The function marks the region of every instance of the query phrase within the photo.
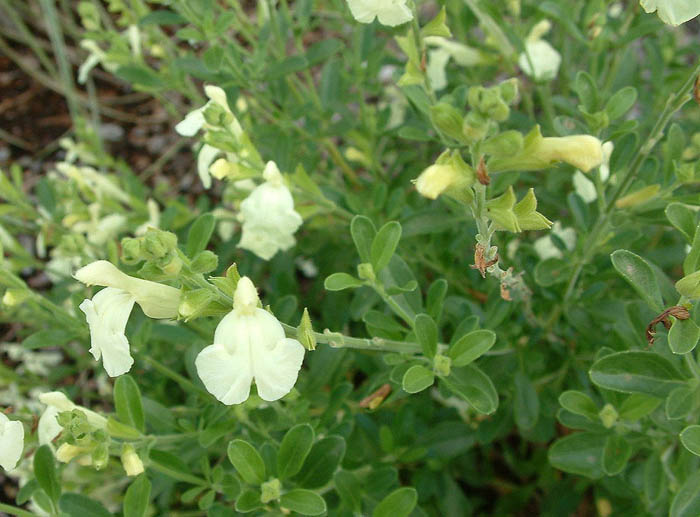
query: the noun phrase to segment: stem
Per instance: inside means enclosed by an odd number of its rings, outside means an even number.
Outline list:
[[[35,514],[17,507],[1,503],[0,504],[0,511],[6,512],[10,515],[21,517],[35,517]]]
[[[568,303],[574,292],[577,281],[583,268],[596,252],[600,236],[606,230],[611,216],[615,208],[615,203],[627,190],[639,172],[645,160],[661,138],[665,129],[673,115],[691,98],[690,93],[696,77],[700,72],[700,62],[679,90],[670,96],[663,111],[657,120],[645,142],[639,146],[633,161],[616,190],[610,198],[604,211],[598,219],[593,229],[586,240],[585,250],[581,260],[577,263],[564,295],[564,304]]]
[[[208,398],[213,397],[205,389],[198,386],[191,381],[158,361],[147,355],[141,353],[140,357],[160,373],[170,378],[179,384],[188,391],[194,391]]]

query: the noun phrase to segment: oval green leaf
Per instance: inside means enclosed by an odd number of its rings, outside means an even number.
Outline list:
[[[668,360],[653,352],[631,351],[610,354],[600,359],[593,364],[589,373],[591,380],[598,386],[615,391],[630,393],[639,393],[662,398],[667,396],[674,389],[682,385],[683,377]]]
[[[263,459],[255,448],[249,443],[241,439],[231,440],[228,446],[227,453],[230,461],[243,480],[247,483],[254,485],[260,485],[265,479],[265,465]]]
[[[449,376],[442,378],[442,382],[454,393],[473,406],[476,411],[483,414],[490,414],[496,411],[498,404],[498,395],[494,386],[490,378],[474,365],[470,365],[460,368],[453,368]]]
[[[312,447],[315,435],[313,428],[308,424],[298,424],[290,429],[285,435],[281,443],[277,456],[277,473],[279,478],[283,480],[295,475],[301,470],[302,466]]]
[[[309,490],[301,489],[294,489],[281,496],[280,503],[281,507],[303,515],[314,516],[324,514],[327,508],[325,500],[318,494]]]
[[[373,513],[373,517],[407,517],[413,510],[417,503],[417,493],[415,489],[411,487],[402,487],[397,489],[384,498],[375,508]]]
[[[452,361],[452,365],[456,367],[466,366],[478,358],[492,348],[496,340],[496,334],[492,331],[485,328],[480,330],[475,330],[463,336],[455,343],[450,348],[448,354]]]
[[[414,365],[407,370],[403,376],[402,385],[403,390],[411,394],[420,392],[431,386],[434,382],[435,377],[433,372],[421,365]]]

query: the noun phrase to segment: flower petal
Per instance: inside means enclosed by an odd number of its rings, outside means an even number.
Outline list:
[[[223,403],[229,405],[242,403],[249,397],[250,385],[253,377],[251,369],[250,356],[248,343],[240,343],[231,354],[223,344],[216,344],[208,346],[201,351],[195,361],[197,372],[207,390]]]
[[[9,471],[15,468],[21,457],[24,445],[24,428],[21,422],[17,421],[10,421],[4,413],[0,412],[0,466]]]
[[[62,432],[63,428],[58,423],[56,418],[60,411],[55,407],[49,405],[40,418],[38,425],[38,440],[41,445],[50,443]]]
[[[202,127],[205,123],[205,119],[203,113],[204,108],[199,108],[188,113],[182,121],[175,126],[175,129],[178,134],[189,137],[194,136]]]
[[[212,183],[209,169],[214,160],[221,152],[219,149],[204,143],[197,156],[197,164],[198,174],[205,188],[210,188]]]
[[[271,350],[266,350],[253,344],[251,351],[253,358],[253,371],[258,393],[263,400],[270,401],[278,400],[290,392],[296,382],[304,357],[305,349],[298,340],[286,338],[277,342]]]
[[[348,0],[348,5],[353,16],[359,23],[372,23],[377,14],[377,8],[373,5],[371,0]]]
[[[405,23],[413,19],[413,14],[406,4],[405,0],[400,0],[396,2],[383,2],[387,5],[380,8],[377,12],[377,16],[380,23],[387,26],[394,27]]]
[[[135,301],[134,297],[128,292],[115,288],[107,287],[95,295],[92,300],[84,300],[79,307],[86,315],[91,335],[91,346],[90,351],[97,361],[103,357],[103,365],[109,376],[114,377],[128,372],[133,364],[133,359],[130,354],[128,341],[124,333],[127,322]]]

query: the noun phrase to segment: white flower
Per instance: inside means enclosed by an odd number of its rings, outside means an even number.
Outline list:
[[[177,316],[180,299],[180,291],[176,288],[158,283],[129,276],[119,270],[116,266],[105,260],[100,260],[89,264],[78,270],[73,277],[87,285],[96,285],[114,288],[128,292],[140,306],[146,316],[156,319],[173,318]]]
[[[289,393],[295,384],[303,359],[305,350],[299,341],[285,337],[284,331],[280,323],[272,314],[258,307],[259,300],[255,287],[248,277],[242,277],[238,282],[234,296],[233,310],[221,320],[215,331],[214,344],[203,349],[197,357],[195,363],[199,376],[208,391],[224,404],[230,405],[244,402],[249,396],[251,382],[255,380],[259,397],[267,401],[274,401]]]
[[[18,421],[11,421],[4,413],[0,412],[0,466],[7,471],[12,470],[16,467],[22,455],[24,444],[24,429],[22,423]]]
[[[561,64],[561,54],[545,40],[540,38],[548,32],[551,26],[550,21],[544,20],[535,25],[526,39],[525,44],[525,52],[521,53],[518,60],[518,64],[522,71],[537,81],[547,81],[555,78]]]
[[[56,391],[39,394],[39,399],[40,402],[48,406],[42,417],[43,418],[49,410],[55,410],[56,414],[67,411],[71,411],[74,409],[78,409],[85,413],[88,422],[93,428],[104,429],[107,424],[107,419],[95,412],[82,406],[77,405],[70,400],[64,393]],[[58,433],[51,437],[51,440],[56,437]],[[41,428],[41,417],[39,425]],[[47,429],[51,428],[47,424]]]
[[[432,87],[436,90],[441,90],[447,86],[447,78],[445,69],[450,59],[452,59],[459,65],[465,67],[485,63],[481,53],[475,49],[458,42],[439,36],[428,36],[425,39],[426,44],[436,49],[428,51],[428,63],[426,72],[430,80]]]
[[[562,252],[553,242],[550,235],[546,235],[534,241],[534,249],[542,261],[550,258],[563,258]],[[550,232],[555,235],[564,242],[566,249],[570,251],[574,249],[576,241],[576,231],[572,228],[563,228],[560,222],[558,221],[553,224]]]
[[[39,443],[41,445],[50,443],[61,433],[63,429],[56,418],[60,412],[56,407],[47,407],[40,417],[37,430]]]
[[[204,89],[206,95],[210,100],[203,106],[188,113],[182,121],[175,126],[175,130],[181,135],[190,137],[194,135],[207,124],[204,115],[205,110],[212,104],[217,104],[233,117],[229,128],[238,139],[243,135],[243,130],[235,116],[233,114],[228,104],[225,91],[219,87],[211,85],[206,85]]]
[[[249,250],[265,260],[270,260],[279,250],[283,251],[292,247],[296,242],[293,235],[302,223],[303,219],[294,209],[294,202],[291,193],[284,183],[281,175],[275,163],[271,161],[266,165],[263,175],[266,181],[254,189],[248,197],[241,203],[241,210],[238,218],[242,225],[242,237],[239,243],[239,247]]]
[[[104,367],[108,375],[112,377],[118,376],[129,371],[133,363],[129,348],[129,343],[125,335],[125,328],[134,303],[138,303],[146,316],[157,319],[177,317],[180,298],[180,290],[161,284],[128,276],[107,261],[101,260],[92,263],[78,270],[75,275],[76,279],[88,285],[100,285],[108,287],[93,296],[92,300],[86,299],[78,306],[85,314],[90,329],[91,339],[90,351],[96,360],[102,358]]]
[[[372,23],[376,17],[381,24],[392,27],[400,25],[413,19],[413,15],[410,9],[406,4],[408,0],[348,0],[348,5],[354,18],[361,23]]]
[[[609,164],[611,155],[614,149],[614,145],[612,141],[607,141],[602,144],[602,151],[603,159],[599,169],[600,178],[602,182],[606,182],[610,175],[610,171]]]
[[[700,14],[700,2],[697,0],[640,0],[641,5],[647,13],[652,13],[656,11],[660,19],[665,23],[670,25],[677,26],[694,18]]]
[[[96,360],[103,359],[103,365],[108,375],[114,377],[121,375],[129,371],[134,362],[129,349],[129,343],[125,335],[125,328],[135,301],[134,297],[124,290],[108,287],[93,296],[92,300],[86,298],[79,306],[80,310],[84,312],[90,329],[91,341],[90,351]]]
[[[574,174],[573,179],[573,184],[576,192],[582,199],[585,203],[591,203],[597,199],[597,191],[594,183],[584,175],[581,171],[577,170]]]

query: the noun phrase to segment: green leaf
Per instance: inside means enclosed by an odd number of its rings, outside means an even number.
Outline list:
[[[360,483],[356,476],[352,472],[340,470],[335,473],[334,480],[337,492],[343,502],[355,512],[357,513],[361,512],[362,504],[362,488]]]
[[[687,416],[693,409],[696,396],[696,391],[685,386],[681,386],[670,392],[665,402],[665,412],[668,419],[673,420],[681,419]]]
[[[535,268],[534,273],[535,282],[539,285],[544,287],[548,287],[567,280],[569,277],[569,273],[572,268],[571,263],[561,259],[555,258],[548,258],[538,263]]]
[[[452,368],[450,375],[441,379],[450,390],[473,406],[476,411],[483,414],[490,414],[496,411],[498,404],[498,395],[490,378],[474,365],[470,365],[460,368]]]
[[[303,423],[292,427],[285,435],[281,443],[277,456],[277,473],[279,478],[283,480],[297,474],[301,469],[312,447],[315,435],[313,428],[308,424]]]
[[[402,233],[401,225],[396,221],[390,221],[383,226],[377,233],[371,245],[371,261],[376,274],[388,265],[397,248]]]
[[[140,392],[138,386],[131,376],[127,374],[118,377],[115,383],[113,396],[117,415],[120,421],[125,424],[129,425],[142,432],[145,430],[145,421]]]
[[[241,439],[231,440],[228,446],[227,453],[230,461],[240,476],[246,483],[254,485],[260,485],[265,479],[265,465],[263,459],[255,448],[249,443]]]
[[[657,397],[636,393],[627,397],[619,407],[619,417],[624,420],[636,421],[650,414],[661,404],[662,400]]]
[[[49,445],[42,445],[37,450],[34,456],[33,464],[34,468],[34,474],[39,485],[49,497],[54,501],[58,501],[61,492],[61,488],[56,468],[53,454]]]
[[[441,278],[434,281],[429,288],[426,297],[426,311],[435,321],[439,323],[443,308],[444,302],[448,288],[448,282],[444,279]]]
[[[597,109],[598,101],[597,85],[591,75],[584,71],[579,71],[576,76],[574,86],[574,88],[585,111],[591,113]]]
[[[700,337],[700,328],[692,319],[680,320],[676,319],[674,322],[668,334],[668,341],[671,351],[676,354],[686,354],[693,351]]]
[[[429,358],[434,357],[437,351],[438,331],[435,321],[427,314],[423,313],[417,315],[414,321],[414,330],[418,341],[421,346],[424,355]]]
[[[669,361],[653,352],[631,351],[615,353],[605,356],[594,363],[589,373],[591,380],[598,386],[615,391],[630,393],[639,393],[662,398],[666,396],[674,389],[682,385],[683,378]]]
[[[659,312],[663,311],[663,303],[659,287],[655,276],[652,269],[646,261],[641,257],[627,250],[616,250],[611,256],[613,265],[620,275],[622,275],[654,311]]]
[[[669,517],[697,517],[700,513],[700,471],[696,471],[688,477],[674,498],[670,508]]]
[[[206,213],[199,216],[192,224],[188,232],[186,247],[186,253],[188,257],[192,258],[202,251],[205,250],[214,230],[216,222],[215,217],[210,213]]]
[[[126,491],[123,506],[124,517],[143,517],[146,513],[151,491],[151,484],[145,473],[141,473],[131,484]]]
[[[260,491],[247,489],[240,494],[235,503],[235,510],[242,513],[249,513],[261,507],[262,503],[260,499],[261,495]]]
[[[619,90],[610,98],[606,104],[605,109],[608,115],[610,121],[621,117],[631,109],[635,103],[637,98],[637,92],[635,88],[631,86],[626,86]]]
[[[550,448],[548,452],[548,458],[551,465],[556,468],[565,472],[581,475],[593,479],[602,477],[604,473],[602,465],[602,460],[606,436],[598,433],[584,432],[578,432],[557,440]]]
[[[446,8],[443,6],[439,13],[429,22],[421,28],[421,34],[423,37],[436,36],[447,38],[451,38],[452,34],[446,23],[446,17],[447,15]]]
[[[700,425],[691,425],[684,428],[680,434],[680,438],[681,442],[688,451],[695,455],[700,456]]]
[[[611,434],[606,439],[604,448],[602,461],[603,469],[607,475],[612,476],[616,475],[623,471],[631,455],[632,450],[628,441],[622,436],[615,434]]]
[[[665,210],[665,215],[672,225],[681,232],[689,244],[693,242],[697,226],[695,222],[697,213],[686,205],[681,203],[673,202],[668,205]]]
[[[155,24],[156,25],[167,25],[184,23],[187,21],[182,16],[175,12],[168,10],[155,10],[140,19],[138,23],[143,26]]]
[[[112,517],[112,514],[106,510],[102,504],[90,498],[80,494],[74,493],[64,493],[59,500],[59,509],[70,517]]]
[[[295,489],[282,495],[280,499],[280,506],[291,511],[296,512],[302,515],[316,516],[325,513],[327,508],[325,500],[318,494],[309,490],[301,489]]]
[[[153,449],[149,453],[149,457],[151,461],[149,467],[175,479],[197,485],[201,485],[206,484],[206,481],[193,475],[188,467],[179,457],[164,451]]]
[[[371,220],[367,217],[361,215],[357,215],[353,217],[350,225],[350,229],[352,238],[362,262],[367,263],[371,263],[371,247],[376,234],[376,230]]]
[[[515,374],[514,384],[515,390],[513,403],[514,417],[516,424],[521,431],[532,429],[538,421],[540,407],[538,395],[533,384],[525,374],[519,371]]]
[[[364,282],[346,273],[339,272],[332,274],[325,279],[324,286],[327,291],[339,291],[351,288],[357,288],[363,286]]]
[[[410,515],[417,503],[417,493],[415,489],[411,487],[402,487],[395,490],[384,498],[375,508],[373,512],[373,517],[406,517]]]
[[[26,349],[34,349],[50,347],[60,347],[70,341],[76,334],[59,329],[52,329],[50,330],[41,330],[30,335],[22,341],[22,346]]]
[[[115,75],[129,83],[149,89],[156,89],[165,85],[156,72],[144,65],[129,64],[121,66],[115,71]]]
[[[414,365],[407,370],[404,375],[402,381],[402,387],[404,391],[411,394],[420,392],[431,386],[434,382],[435,377],[433,372],[421,365]]]
[[[559,402],[561,406],[571,412],[585,417],[593,421],[597,420],[598,416],[598,408],[592,399],[585,393],[578,391],[570,390],[562,393],[559,397]]]
[[[295,477],[295,481],[303,487],[312,489],[320,487],[324,485],[330,480],[344,456],[346,447],[345,440],[340,436],[332,435],[322,439],[315,443],[305,461],[301,470]]]
[[[496,334],[492,331],[485,328],[480,330],[475,330],[463,336],[449,348],[448,354],[452,361],[452,366],[459,367],[468,365],[492,348],[496,340]]]

